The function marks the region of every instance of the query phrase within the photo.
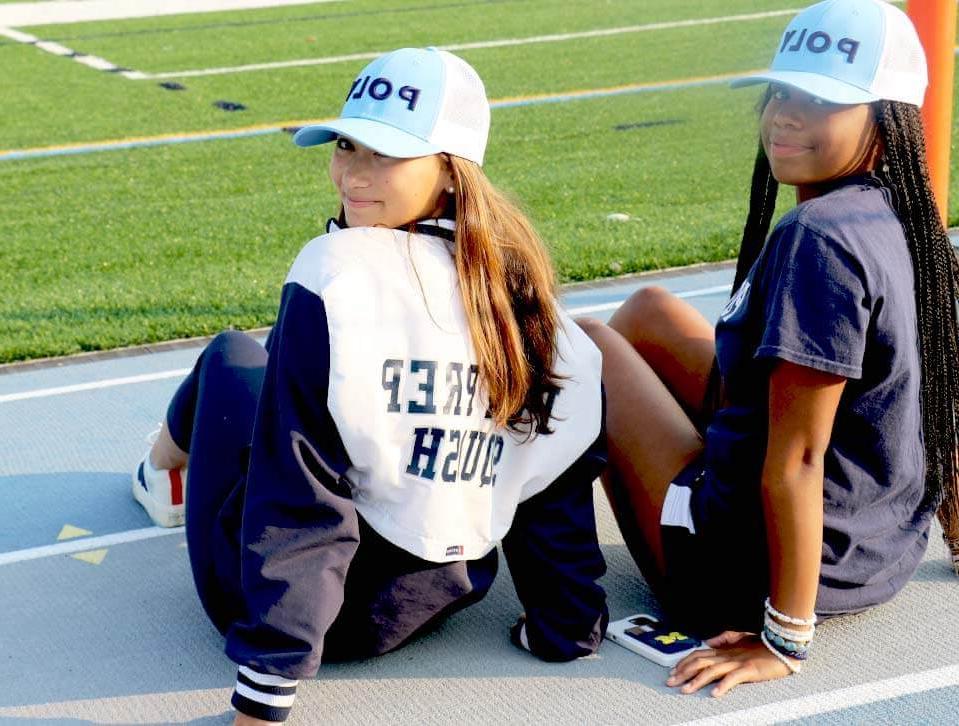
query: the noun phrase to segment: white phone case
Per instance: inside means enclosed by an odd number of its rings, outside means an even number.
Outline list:
[[[607,629],[606,637],[616,643],[665,667],[673,666],[694,650],[708,648],[701,641],[673,628],[663,628],[659,621],[647,614],[640,613],[610,623]]]

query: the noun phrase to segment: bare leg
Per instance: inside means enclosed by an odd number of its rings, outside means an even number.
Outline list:
[[[618,332],[634,347],[691,416],[697,418],[702,409],[707,381],[715,353],[714,328],[694,307],[660,287],[647,287],[636,292],[617,310],[610,320],[609,326]]]
[[[661,511],[669,483],[683,467],[701,453],[703,445],[697,430],[673,395],[634,347],[620,333],[596,321],[580,319],[579,323],[604,354],[602,376],[606,390],[607,408],[606,417],[610,464],[604,485],[627,545],[648,579],[658,579],[665,570],[660,528]]]
[[[165,420],[161,425],[159,433],[149,452],[150,464],[157,469],[177,469],[186,466],[188,459],[188,454],[178,447],[170,435]]]

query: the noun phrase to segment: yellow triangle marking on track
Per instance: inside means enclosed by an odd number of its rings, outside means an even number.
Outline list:
[[[104,548],[102,549],[92,550],[71,555],[72,558],[96,565],[101,564],[107,554],[108,549]]]
[[[57,541],[61,541],[69,539],[91,535],[91,531],[74,526],[69,524],[65,524],[57,537]]]

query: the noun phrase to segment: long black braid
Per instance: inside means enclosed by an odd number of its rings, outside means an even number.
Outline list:
[[[779,184],[773,175],[767,156],[760,140],[752,176],[748,212],[742,235],[741,243],[732,290],[732,296],[739,289],[762,250],[767,238],[776,206]],[[761,96],[756,107],[757,114],[761,116],[772,97],[772,86],[770,83]]]
[[[918,107],[905,103],[879,101],[874,107],[885,154],[876,175],[890,193],[895,211],[903,227],[914,268],[920,352],[922,417],[927,472],[922,507],[937,508],[944,532],[953,552],[959,554],[959,467],[956,460],[959,443],[955,402],[959,397],[959,328],[956,305],[959,286],[959,263],[942,223],[929,180],[921,116]],[[748,215],[744,229],[733,288],[735,294],[763,248],[775,208],[778,185],[772,174],[767,158],[761,145],[754,166]]]
[[[760,142],[752,175],[749,210],[743,232],[732,290],[733,296],[745,280],[751,268],[761,252],[768,235],[776,205],[779,184],[773,175],[769,161]]]
[[[918,107],[909,104],[883,101],[876,104],[876,114],[884,149],[884,162],[876,173],[891,193],[893,204],[904,230],[914,267],[922,378],[923,427],[927,468],[925,505],[940,506],[939,514],[947,539],[959,540],[959,493],[957,489],[957,427],[955,403],[959,395],[959,332],[956,307],[959,264],[941,219],[930,184],[921,116]]]

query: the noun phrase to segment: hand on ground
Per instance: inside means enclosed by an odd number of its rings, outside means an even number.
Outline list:
[[[732,631],[726,631],[705,642],[711,650],[698,650],[687,656],[672,669],[666,682],[668,686],[679,687],[682,693],[694,693],[704,686],[719,681],[710,694],[715,697],[721,697],[739,684],[777,679],[791,674],[789,668],[769,651],[756,634]]]

